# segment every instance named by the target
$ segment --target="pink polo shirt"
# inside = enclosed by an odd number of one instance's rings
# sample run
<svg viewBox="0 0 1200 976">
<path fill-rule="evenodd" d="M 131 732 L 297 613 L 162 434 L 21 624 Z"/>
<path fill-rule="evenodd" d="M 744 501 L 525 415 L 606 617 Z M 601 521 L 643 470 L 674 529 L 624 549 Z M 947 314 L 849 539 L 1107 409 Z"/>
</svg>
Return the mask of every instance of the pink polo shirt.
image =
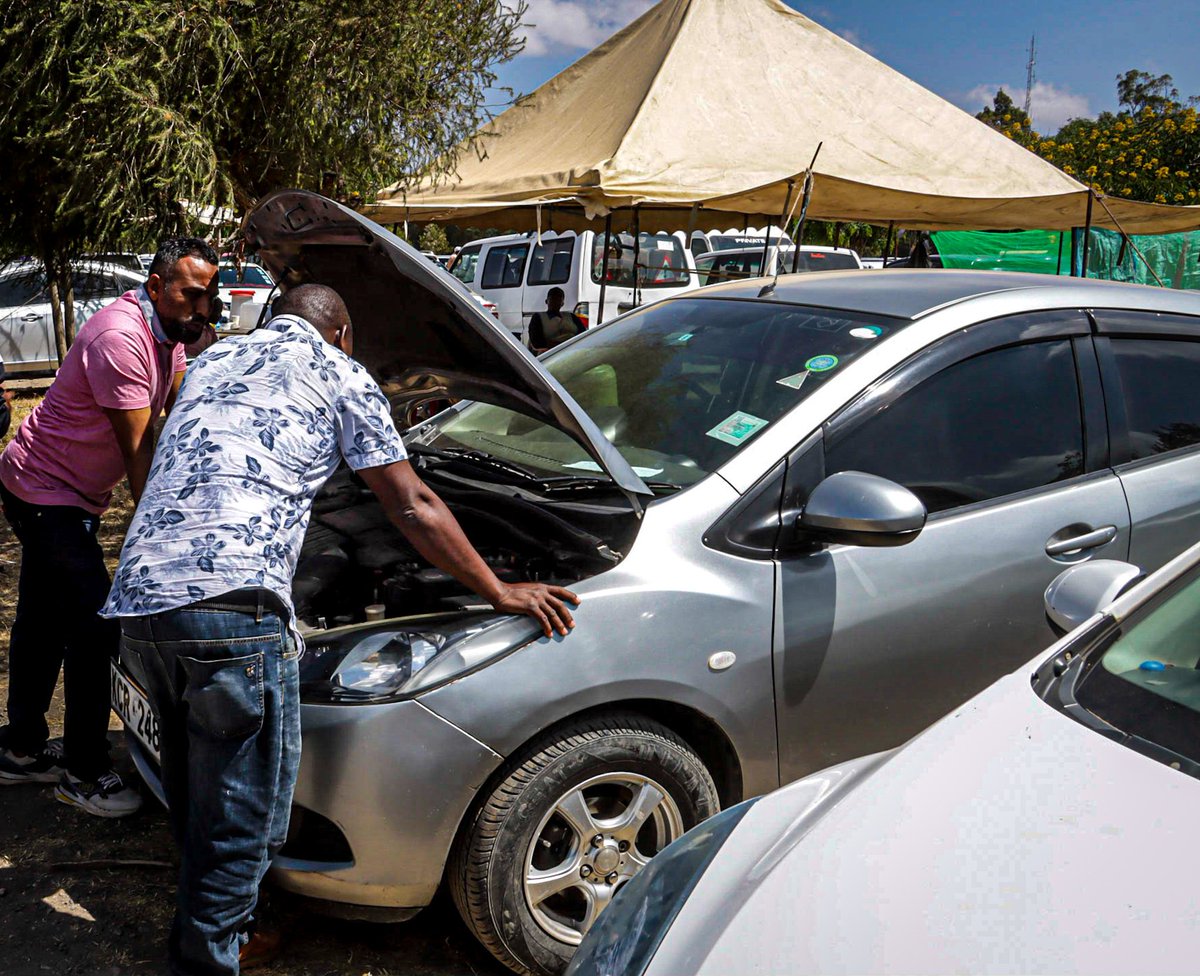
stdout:
<svg viewBox="0 0 1200 976">
<path fill-rule="evenodd" d="M 0 482 L 18 498 L 35 505 L 75 506 L 102 515 L 110 503 L 112 490 L 126 474 L 124 461 L 104 408 L 130 410 L 150 407 L 153 419 L 161 413 L 172 385 L 173 374 L 187 368 L 184 345 L 159 342 L 138 301 L 138 291 L 130 291 L 89 318 L 80 330 L 43 401 L 27 417 L 0 457 Z"/>
</svg>

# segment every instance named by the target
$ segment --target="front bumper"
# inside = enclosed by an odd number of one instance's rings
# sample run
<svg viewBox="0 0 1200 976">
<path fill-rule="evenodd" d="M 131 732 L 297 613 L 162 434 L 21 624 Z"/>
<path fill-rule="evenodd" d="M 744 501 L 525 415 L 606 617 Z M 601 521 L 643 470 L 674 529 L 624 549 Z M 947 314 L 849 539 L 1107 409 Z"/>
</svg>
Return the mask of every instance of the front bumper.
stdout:
<svg viewBox="0 0 1200 976">
<path fill-rule="evenodd" d="M 371 909 L 394 910 L 396 918 L 427 905 L 438 888 L 453 839 L 477 791 L 503 758 L 415 700 L 377 705 L 302 705 L 302 754 L 288 843 L 271 864 L 271 879 L 282 888 L 308 898 Z M 162 801 L 158 765 L 127 732 L 131 754 L 142 777 Z"/>
</svg>

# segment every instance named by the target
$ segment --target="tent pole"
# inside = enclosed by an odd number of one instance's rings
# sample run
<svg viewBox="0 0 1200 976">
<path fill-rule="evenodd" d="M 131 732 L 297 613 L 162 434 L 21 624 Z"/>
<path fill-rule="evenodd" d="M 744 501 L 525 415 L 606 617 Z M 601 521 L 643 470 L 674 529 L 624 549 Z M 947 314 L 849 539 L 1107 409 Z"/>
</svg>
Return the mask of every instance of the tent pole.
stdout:
<svg viewBox="0 0 1200 976">
<path fill-rule="evenodd" d="M 1090 241 L 1090 234 L 1092 222 L 1093 198 L 1093 192 L 1089 190 L 1086 213 L 1084 235 L 1082 250 L 1082 258 L 1081 277 L 1087 278 Z"/>
<path fill-rule="evenodd" d="M 894 221 L 889 221 L 887 236 L 883 253 L 883 263 L 882 267 L 886 268 L 888 263 L 888 259 L 891 249 L 894 225 Z"/>
<path fill-rule="evenodd" d="M 638 284 L 639 280 L 640 244 L 640 230 L 639 209 L 636 204 L 633 208 L 633 236 L 634 240 L 633 275 L 633 306 L 638 308 L 639 304 Z"/>
<path fill-rule="evenodd" d="M 1056 266 L 1056 275 L 1061 276 L 1061 266 L 1063 246 L 1063 233 L 1061 230 L 1058 251 L 1058 258 Z"/>
<path fill-rule="evenodd" d="M 609 254 L 611 242 L 612 214 L 610 210 L 605 219 L 604 243 L 601 272 L 601 280 L 599 298 L 599 307 L 596 325 L 602 324 L 604 320 L 604 311 L 609 269 Z"/>
</svg>

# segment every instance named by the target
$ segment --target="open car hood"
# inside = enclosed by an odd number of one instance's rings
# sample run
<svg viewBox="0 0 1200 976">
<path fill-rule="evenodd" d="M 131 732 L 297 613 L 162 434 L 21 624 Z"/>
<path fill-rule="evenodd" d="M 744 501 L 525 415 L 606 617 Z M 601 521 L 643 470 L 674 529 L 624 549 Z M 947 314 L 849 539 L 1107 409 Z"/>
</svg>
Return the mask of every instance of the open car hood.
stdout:
<svg viewBox="0 0 1200 976">
<path fill-rule="evenodd" d="M 515 338 L 466 294 L 446 271 L 387 230 L 344 206 L 310 191 L 286 190 L 271 194 L 246 216 L 242 228 L 247 253 L 255 253 L 283 288 L 313 281 L 333 287 L 343 297 L 349 309 L 355 332 L 355 358 L 369 369 L 393 402 L 445 397 L 477 400 L 504 407 L 554 426 L 574 438 L 626 494 L 632 496 L 653 494 L 580 406 Z"/>
</svg>

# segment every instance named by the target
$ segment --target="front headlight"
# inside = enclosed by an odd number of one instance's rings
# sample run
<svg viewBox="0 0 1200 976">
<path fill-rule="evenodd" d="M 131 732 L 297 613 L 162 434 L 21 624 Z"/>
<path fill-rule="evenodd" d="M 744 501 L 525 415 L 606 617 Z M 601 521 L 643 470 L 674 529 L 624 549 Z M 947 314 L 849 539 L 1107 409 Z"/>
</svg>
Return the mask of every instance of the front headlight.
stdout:
<svg viewBox="0 0 1200 976">
<path fill-rule="evenodd" d="M 437 615 L 358 626 L 327 635 L 310 636 L 299 666 L 301 699 L 310 703 L 365 703 L 408 697 L 466 673 L 527 644 L 542 634 L 540 628 L 532 618 L 484 614 Z"/>
<path fill-rule="evenodd" d="M 712 860 L 756 799 L 738 804 L 701 823 L 657 855 L 643 871 L 620 889 L 613 901 L 587 933 L 564 976 L 639 976 L 644 972 L 674 919 Z"/>
</svg>

